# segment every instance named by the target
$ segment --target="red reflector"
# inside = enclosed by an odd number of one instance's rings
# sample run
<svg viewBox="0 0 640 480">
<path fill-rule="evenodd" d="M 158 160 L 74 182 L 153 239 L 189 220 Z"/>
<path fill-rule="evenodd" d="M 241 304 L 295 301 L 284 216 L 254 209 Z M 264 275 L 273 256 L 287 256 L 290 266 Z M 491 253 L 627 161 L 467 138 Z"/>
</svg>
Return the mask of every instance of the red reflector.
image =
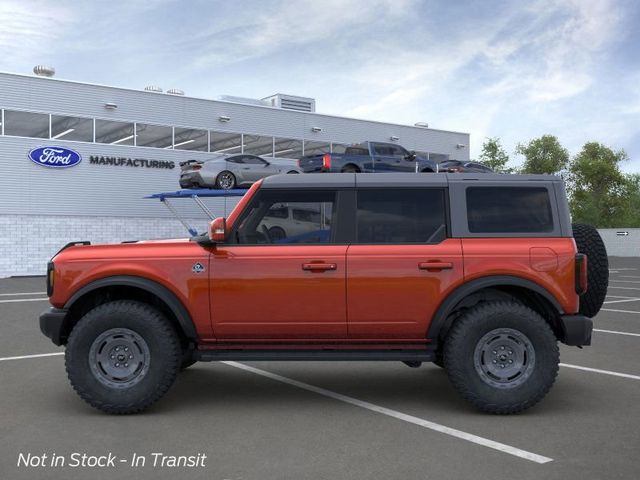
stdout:
<svg viewBox="0 0 640 480">
<path fill-rule="evenodd" d="M 191 166 L 192 171 L 193 170 L 198 170 L 202 168 L 202 165 L 198 164 Z"/>
<path fill-rule="evenodd" d="M 331 155 L 329 154 L 324 154 L 322 159 L 323 161 L 323 169 L 329 170 L 331 167 Z"/>
</svg>

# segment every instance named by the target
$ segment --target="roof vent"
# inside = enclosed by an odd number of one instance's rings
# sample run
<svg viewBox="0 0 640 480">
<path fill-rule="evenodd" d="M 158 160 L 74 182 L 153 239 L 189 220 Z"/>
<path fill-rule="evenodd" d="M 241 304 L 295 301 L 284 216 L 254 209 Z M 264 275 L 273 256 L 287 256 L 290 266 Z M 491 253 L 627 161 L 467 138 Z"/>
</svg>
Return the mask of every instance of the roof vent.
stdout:
<svg viewBox="0 0 640 480">
<path fill-rule="evenodd" d="M 151 86 L 147 86 L 143 89 L 146 91 L 161 93 L 163 92 L 163 90 L 162 88 L 158 86 L 150 85 Z"/>
<path fill-rule="evenodd" d="M 270 103 L 268 104 L 274 107 L 305 112 L 315 112 L 315 99 L 307 97 L 301 97 L 283 94 L 277 94 L 261 99 Z"/>
<path fill-rule="evenodd" d="M 38 76 L 47 77 L 53 77 L 55 74 L 55 68 L 51 66 L 43 65 L 36 65 L 33 69 L 34 74 Z"/>
<path fill-rule="evenodd" d="M 178 89 L 173 88 L 166 91 L 167 94 L 183 96 L 185 91 Z"/>
</svg>

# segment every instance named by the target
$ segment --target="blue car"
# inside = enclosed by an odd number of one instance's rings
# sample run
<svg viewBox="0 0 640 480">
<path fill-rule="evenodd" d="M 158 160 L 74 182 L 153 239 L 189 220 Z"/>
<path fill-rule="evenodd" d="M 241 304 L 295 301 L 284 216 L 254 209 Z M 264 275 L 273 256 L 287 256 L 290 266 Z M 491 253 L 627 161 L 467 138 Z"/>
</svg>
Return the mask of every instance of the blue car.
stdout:
<svg viewBox="0 0 640 480">
<path fill-rule="evenodd" d="M 421 172 L 438 172 L 438 165 L 435 161 L 416 155 L 414 151 L 409 151 L 397 144 L 378 142 L 366 142 L 347 147 L 344 154 L 328 153 L 306 156 L 298 160 L 298 167 L 305 173 L 340 172 L 364 173 Z"/>
</svg>

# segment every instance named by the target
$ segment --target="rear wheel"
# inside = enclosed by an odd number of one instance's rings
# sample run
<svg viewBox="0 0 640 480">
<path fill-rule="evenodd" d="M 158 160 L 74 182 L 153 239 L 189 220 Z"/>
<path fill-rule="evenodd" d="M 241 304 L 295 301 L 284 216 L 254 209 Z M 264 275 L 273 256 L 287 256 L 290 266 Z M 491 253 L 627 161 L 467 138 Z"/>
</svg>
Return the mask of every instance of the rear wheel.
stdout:
<svg viewBox="0 0 640 480">
<path fill-rule="evenodd" d="M 287 174 L 299 174 L 300 172 L 293 170 L 292 171 L 288 171 Z"/>
<path fill-rule="evenodd" d="M 226 171 L 221 172 L 217 175 L 215 184 L 217 188 L 225 190 L 233 189 L 236 185 L 236 179 L 232 172 Z"/>
<path fill-rule="evenodd" d="M 272 227 L 268 229 L 270 239 L 271 239 L 273 243 L 286 239 L 287 235 L 284 229 L 276 226 L 277 227 Z"/>
<path fill-rule="evenodd" d="M 160 312 L 149 305 L 136 301 L 122 300 L 102 304 L 85 314 L 74 327 L 69 337 L 65 355 L 66 370 L 72 385 L 81 398 L 94 407 L 108 413 L 124 414 L 141 412 L 163 396 L 175 380 L 182 361 L 182 352 L 179 339 L 172 325 Z"/>
<path fill-rule="evenodd" d="M 579 312 L 588 317 L 594 317 L 600 310 L 604 302 L 608 287 L 609 273 L 608 257 L 605 246 L 598 232 L 594 227 L 584 224 L 573 224 L 572 227 L 574 237 L 578 251 L 587 255 L 587 267 L 588 285 L 587 290 L 580 298 L 580 303 Z"/>
<path fill-rule="evenodd" d="M 554 382 L 558 371 L 559 353 L 556 339 L 550 327 L 540 315 L 520 303 L 510 302 L 486 302 L 471 308 L 455 322 L 445 340 L 443 361 L 449 378 L 454 387 L 464 398 L 481 411 L 498 414 L 508 414 L 520 412 L 534 405 L 546 395 Z"/>
<path fill-rule="evenodd" d="M 360 171 L 360 169 L 354 165 L 346 165 L 346 166 L 342 168 L 341 172 L 344 173 L 359 173 Z"/>
</svg>

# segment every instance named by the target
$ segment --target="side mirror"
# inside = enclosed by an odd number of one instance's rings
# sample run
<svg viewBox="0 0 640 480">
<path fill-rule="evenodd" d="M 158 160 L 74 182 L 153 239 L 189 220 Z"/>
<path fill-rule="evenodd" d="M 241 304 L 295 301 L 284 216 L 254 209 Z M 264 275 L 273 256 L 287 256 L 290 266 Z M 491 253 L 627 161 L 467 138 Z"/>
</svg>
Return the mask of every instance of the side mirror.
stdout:
<svg viewBox="0 0 640 480">
<path fill-rule="evenodd" d="M 210 241 L 214 243 L 223 243 L 226 238 L 226 219 L 223 217 L 218 217 L 211 222 L 209 226 L 208 236 Z"/>
<path fill-rule="evenodd" d="M 416 158 L 416 152 L 412 150 L 413 151 L 409 151 L 408 155 L 405 156 L 405 159 L 410 161 L 414 161 Z"/>
</svg>

